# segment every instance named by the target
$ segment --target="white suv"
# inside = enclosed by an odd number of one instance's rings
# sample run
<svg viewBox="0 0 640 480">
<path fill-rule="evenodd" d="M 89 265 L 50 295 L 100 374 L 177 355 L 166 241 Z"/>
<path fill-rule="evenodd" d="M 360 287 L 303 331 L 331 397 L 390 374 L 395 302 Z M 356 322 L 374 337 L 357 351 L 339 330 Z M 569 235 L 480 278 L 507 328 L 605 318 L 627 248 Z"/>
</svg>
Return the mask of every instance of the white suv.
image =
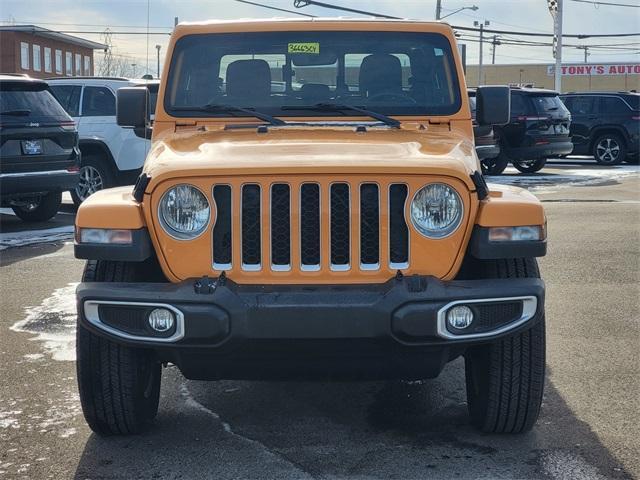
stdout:
<svg viewBox="0 0 640 480">
<path fill-rule="evenodd" d="M 150 91 L 150 111 L 154 113 L 159 83 L 159 80 L 130 79 L 109 77 L 71 77 L 65 78 L 47 79 L 51 91 L 69 114 L 76 122 L 80 139 L 79 145 L 82 154 L 79 183 L 77 188 L 71 192 L 74 202 L 78 205 L 96 191 L 118 185 L 133 184 L 140 172 L 150 143 L 148 139 L 138 136 L 134 130 L 118 126 L 116 120 L 116 92 L 120 87 L 137 86 L 147 86 Z"/>
</svg>

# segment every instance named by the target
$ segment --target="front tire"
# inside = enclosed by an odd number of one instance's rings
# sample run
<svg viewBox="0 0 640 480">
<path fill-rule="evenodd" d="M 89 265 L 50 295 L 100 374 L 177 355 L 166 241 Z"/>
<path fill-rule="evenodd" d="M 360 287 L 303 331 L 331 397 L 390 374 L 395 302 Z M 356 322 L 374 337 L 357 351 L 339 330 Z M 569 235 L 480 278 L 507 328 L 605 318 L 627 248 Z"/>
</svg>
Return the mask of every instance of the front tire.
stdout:
<svg viewBox="0 0 640 480">
<path fill-rule="evenodd" d="M 95 334 L 87 329 L 78 320 L 77 331 L 77 377 L 81 403 L 84 416 L 91 429 L 96 433 L 102 435 L 127 435 L 141 432 L 157 416 L 161 378 L 161 365 L 155 358 L 152 351 L 145 349 L 126 347 Z M 87 261 L 82 281 L 113 282 L 130 282 L 136 279 L 136 265 L 124 262 L 100 261 Z"/>
<path fill-rule="evenodd" d="M 546 164 L 546 158 L 540 158 L 533 160 L 513 160 L 512 163 L 515 168 L 522 173 L 534 173 L 540 171 Z"/>
<path fill-rule="evenodd" d="M 620 164 L 625 159 L 627 154 L 627 150 L 625 142 L 618 134 L 608 133 L 599 136 L 593 144 L 592 153 L 597 163 L 603 165 L 611 166 Z"/>
<path fill-rule="evenodd" d="M 15 206 L 12 207 L 13 212 L 22 220 L 28 222 L 37 222 L 46 221 L 54 217 L 59 210 L 62 203 L 62 192 L 50 192 L 35 199 L 31 202 L 27 202 L 25 205 Z"/>
<path fill-rule="evenodd" d="M 545 321 L 543 315 L 532 328 L 503 339 L 473 347 L 465 353 L 465 370 L 468 407 L 472 423 L 483 432 L 492 433 L 522 433 L 530 430 L 538 418 L 543 395 L 545 372 Z M 519 259 L 497 260 L 479 262 L 475 271 L 475 278 L 538 278 L 539 274 L 536 259 Z"/>
</svg>

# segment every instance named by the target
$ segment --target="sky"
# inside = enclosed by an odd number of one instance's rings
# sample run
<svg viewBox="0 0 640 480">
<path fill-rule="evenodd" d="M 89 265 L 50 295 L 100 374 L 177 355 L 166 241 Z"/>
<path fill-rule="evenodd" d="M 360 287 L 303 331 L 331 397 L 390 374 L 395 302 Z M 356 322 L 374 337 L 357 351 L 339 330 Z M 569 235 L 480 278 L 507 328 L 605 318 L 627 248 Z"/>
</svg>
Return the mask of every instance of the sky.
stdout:
<svg viewBox="0 0 640 480">
<path fill-rule="evenodd" d="M 175 17 L 182 21 L 198 21 L 214 19 L 293 17 L 297 15 L 274 11 L 232 0 L 0 0 L 0 23 L 33 24 L 54 30 L 80 32 L 101 32 L 108 28 L 113 32 L 147 32 L 147 24 L 152 35 L 128 35 L 115 33 L 112 37 L 113 52 L 138 66 L 138 73 L 156 73 L 156 45 L 160 45 L 161 64 Z M 547 7 L 547 0 L 442 0 L 443 16 L 463 7 L 478 6 L 478 11 L 464 10 L 444 19 L 453 25 L 472 27 L 475 21 L 490 21 L 489 29 L 548 33 L 553 31 L 553 21 Z M 640 8 L 597 5 L 574 0 L 564 0 L 564 34 L 579 34 L 640 33 Z M 579 40 L 565 38 L 565 43 L 576 46 L 563 49 L 563 63 L 584 63 L 584 50 L 574 47 L 581 45 L 609 45 L 609 48 L 590 48 L 588 59 L 589 63 L 609 63 L 613 62 L 640 63 L 640 35 L 635 37 Z M 325 2 L 411 19 L 434 20 L 436 0 L 324 0 Z M 526 63 L 553 63 L 552 47 L 535 47 L 515 45 L 497 45 L 494 62 L 503 64 Z M 314 15 L 328 17 L 356 15 L 314 6 L 296 9 L 293 0 L 251 0 L 256 2 Z M 479 47 L 478 41 L 467 41 L 468 64 L 478 63 Z M 490 42 L 484 45 L 484 63 L 491 63 L 493 47 Z M 96 41 L 102 41 L 101 35 L 96 33 L 71 33 Z M 640 0 L 601 0 L 612 3 L 622 3 L 640 6 Z M 100 62 L 100 54 L 96 52 L 96 62 Z"/>
</svg>

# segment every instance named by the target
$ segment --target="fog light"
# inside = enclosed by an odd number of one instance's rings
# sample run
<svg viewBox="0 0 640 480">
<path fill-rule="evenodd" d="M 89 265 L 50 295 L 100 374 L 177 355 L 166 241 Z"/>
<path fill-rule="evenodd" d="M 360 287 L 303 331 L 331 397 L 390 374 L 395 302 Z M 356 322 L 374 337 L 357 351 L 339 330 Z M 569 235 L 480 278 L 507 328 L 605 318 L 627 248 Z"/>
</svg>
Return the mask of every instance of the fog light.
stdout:
<svg viewBox="0 0 640 480">
<path fill-rule="evenodd" d="M 459 305 L 450 309 L 447 313 L 447 319 L 448 323 L 452 328 L 459 329 L 464 329 L 470 326 L 473 320 L 474 315 L 472 310 L 467 306 L 463 305 Z"/>
<path fill-rule="evenodd" d="M 170 310 L 163 308 L 156 308 L 149 314 L 148 319 L 149 324 L 153 330 L 157 332 L 162 333 L 166 332 L 173 328 L 175 322 L 174 315 Z"/>
</svg>

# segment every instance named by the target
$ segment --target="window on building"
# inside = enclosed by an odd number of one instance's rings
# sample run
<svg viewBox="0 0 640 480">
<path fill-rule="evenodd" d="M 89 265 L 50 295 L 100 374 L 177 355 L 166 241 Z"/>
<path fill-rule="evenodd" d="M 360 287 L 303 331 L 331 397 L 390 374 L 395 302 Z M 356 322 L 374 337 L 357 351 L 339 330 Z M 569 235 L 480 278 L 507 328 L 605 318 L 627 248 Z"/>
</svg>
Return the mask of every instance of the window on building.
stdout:
<svg viewBox="0 0 640 480">
<path fill-rule="evenodd" d="M 29 53 L 29 44 L 25 42 L 21 42 L 21 67 L 23 70 L 27 70 L 30 68 Z"/>
<path fill-rule="evenodd" d="M 44 47 L 44 71 L 48 73 L 52 73 L 52 66 L 51 59 L 52 61 L 51 54 L 51 48 L 47 47 Z"/>
<path fill-rule="evenodd" d="M 91 58 L 88 56 L 84 56 L 84 75 L 90 76 L 91 74 Z"/>
<path fill-rule="evenodd" d="M 71 117 L 79 117 L 79 106 L 81 87 L 77 85 L 52 85 L 50 89 L 58 101 Z"/>
<path fill-rule="evenodd" d="M 116 99 L 112 92 L 107 87 L 85 87 L 82 102 L 82 116 L 116 116 Z"/>
<path fill-rule="evenodd" d="M 65 72 L 67 76 L 73 76 L 73 57 L 71 52 L 65 52 L 66 57 L 65 58 L 66 61 L 65 66 Z"/>
<path fill-rule="evenodd" d="M 77 53 L 75 55 L 75 75 L 80 76 L 82 75 L 82 55 Z"/>
<path fill-rule="evenodd" d="M 38 45 L 34 44 L 32 45 L 33 59 L 33 70 L 36 71 L 41 71 L 41 47 Z"/>
<path fill-rule="evenodd" d="M 62 57 L 62 51 L 60 50 L 55 50 L 55 73 L 58 74 L 62 74 L 63 72 Z"/>
</svg>

